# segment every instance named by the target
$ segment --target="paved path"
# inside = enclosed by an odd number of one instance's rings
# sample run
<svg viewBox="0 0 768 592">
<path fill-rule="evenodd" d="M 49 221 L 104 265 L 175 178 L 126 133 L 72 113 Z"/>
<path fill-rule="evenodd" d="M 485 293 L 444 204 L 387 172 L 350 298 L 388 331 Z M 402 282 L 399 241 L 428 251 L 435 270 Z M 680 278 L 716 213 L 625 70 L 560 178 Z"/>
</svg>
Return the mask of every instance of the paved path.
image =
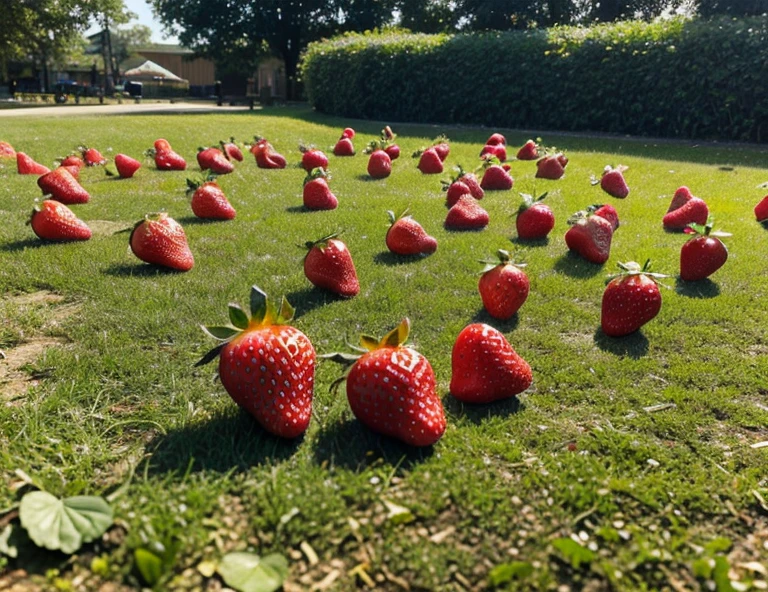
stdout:
<svg viewBox="0 0 768 592">
<path fill-rule="evenodd" d="M 218 106 L 213 103 L 181 102 L 172 103 L 166 102 L 153 103 L 148 101 L 139 103 L 131 102 L 126 102 L 122 104 L 93 105 L 38 106 L 26 108 L 20 108 L 0 109 L 0 118 L 29 116 L 44 117 L 79 116 L 102 115 L 129 114 L 164 113 L 215 113 L 248 111 L 248 106 Z"/>
</svg>

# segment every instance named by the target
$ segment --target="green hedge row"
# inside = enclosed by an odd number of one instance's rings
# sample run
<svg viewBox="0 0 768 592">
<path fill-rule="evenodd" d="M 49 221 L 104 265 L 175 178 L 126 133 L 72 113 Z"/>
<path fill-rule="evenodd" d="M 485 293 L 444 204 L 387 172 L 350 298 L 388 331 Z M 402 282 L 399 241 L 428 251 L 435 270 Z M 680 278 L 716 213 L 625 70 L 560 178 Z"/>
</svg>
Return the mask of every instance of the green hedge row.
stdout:
<svg viewBox="0 0 768 592">
<path fill-rule="evenodd" d="M 571 27 L 476 35 L 426 35 L 394 32 L 350 35 L 310 44 L 304 56 L 301 69 L 307 97 L 315 109 L 336 115 L 392 121 L 481 124 L 496 127 L 594 131 L 652 136 L 768 142 L 768 19 L 758 18 L 714 21 L 676 19 L 651 23 L 627 22 L 583 28 Z"/>
</svg>

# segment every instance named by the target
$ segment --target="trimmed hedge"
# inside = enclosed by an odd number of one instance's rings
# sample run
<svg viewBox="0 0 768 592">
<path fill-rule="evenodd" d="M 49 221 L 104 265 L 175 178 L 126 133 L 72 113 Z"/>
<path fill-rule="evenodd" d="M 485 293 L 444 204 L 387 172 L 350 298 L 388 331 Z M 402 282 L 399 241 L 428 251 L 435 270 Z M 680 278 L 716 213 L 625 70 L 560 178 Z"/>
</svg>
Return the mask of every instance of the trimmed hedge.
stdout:
<svg viewBox="0 0 768 592">
<path fill-rule="evenodd" d="M 583 28 L 571 27 L 474 35 L 430 35 L 390 32 L 349 35 L 310 44 L 301 63 L 307 98 L 317 110 L 342 116 L 393 121 L 482 124 L 490 126 L 534 129 L 583 130 L 637 135 L 764 142 L 768 141 L 768 21 L 763 18 L 713 21 L 678 19 L 653 23 L 627 22 Z"/>
</svg>

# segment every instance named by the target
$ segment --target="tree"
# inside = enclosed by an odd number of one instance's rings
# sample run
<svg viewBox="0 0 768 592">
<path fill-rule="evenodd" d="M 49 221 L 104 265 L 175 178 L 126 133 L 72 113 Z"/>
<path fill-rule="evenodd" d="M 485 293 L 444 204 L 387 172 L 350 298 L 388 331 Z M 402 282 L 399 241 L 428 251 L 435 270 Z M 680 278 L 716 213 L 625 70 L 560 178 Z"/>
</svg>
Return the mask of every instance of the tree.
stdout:
<svg viewBox="0 0 768 592">
<path fill-rule="evenodd" d="M 400 0 L 396 8 L 399 17 L 398 22 L 399 26 L 415 32 L 432 33 L 454 32 L 457 28 L 459 16 L 451 0 Z"/>
<path fill-rule="evenodd" d="M 768 0 L 699 0 L 698 5 L 698 11 L 700 15 L 704 16 L 725 15 L 738 17 L 739 16 L 758 16 L 768 13 Z"/>
</svg>

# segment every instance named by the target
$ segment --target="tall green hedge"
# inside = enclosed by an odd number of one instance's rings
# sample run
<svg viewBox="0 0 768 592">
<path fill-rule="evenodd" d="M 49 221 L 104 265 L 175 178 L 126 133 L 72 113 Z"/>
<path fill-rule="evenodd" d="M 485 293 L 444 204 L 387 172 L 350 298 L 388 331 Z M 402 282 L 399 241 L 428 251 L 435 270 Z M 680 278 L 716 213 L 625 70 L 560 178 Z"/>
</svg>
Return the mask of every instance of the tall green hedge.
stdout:
<svg viewBox="0 0 768 592">
<path fill-rule="evenodd" d="M 677 19 L 652 23 L 628 22 L 584 28 L 572 27 L 476 35 L 429 35 L 402 33 L 353 34 L 309 45 L 301 65 L 308 101 L 318 110 L 343 116 L 398 121 L 484 124 L 489 126 L 567 130 L 585 130 L 639 135 L 768 142 L 768 21 L 764 18 L 712 21 Z"/>
</svg>

